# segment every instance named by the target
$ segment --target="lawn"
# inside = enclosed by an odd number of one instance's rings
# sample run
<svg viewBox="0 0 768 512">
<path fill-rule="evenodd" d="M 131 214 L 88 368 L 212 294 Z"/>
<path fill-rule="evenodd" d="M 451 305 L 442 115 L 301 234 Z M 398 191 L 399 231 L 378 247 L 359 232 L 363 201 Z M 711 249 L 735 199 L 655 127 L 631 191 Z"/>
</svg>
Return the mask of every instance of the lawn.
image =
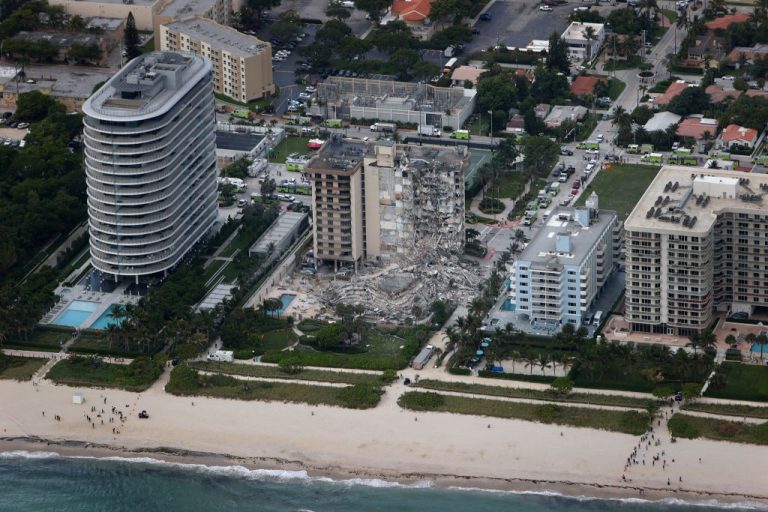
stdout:
<svg viewBox="0 0 768 512">
<path fill-rule="evenodd" d="M 316 333 L 325 326 L 329 323 L 313 319 L 305 319 L 300 322 L 296 327 L 305 334 L 312 335 Z"/>
<path fill-rule="evenodd" d="M 489 124 L 490 120 L 490 116 L 487 114 L 480 114 L 473 116 L 472 122 L 465 125 L 465 129 L 469 130 L 471 135 L 484 136 L 488 136 L 490 127 Z M 497 129 L 504 128 L 502 127 L 498 127 Z"/>
<path fill-rule="evenodd" d="M 668 19 L 670 23 L 670 28 L 674 25 L 677 20 L 678 15 L 676 11 L 671 9 L 661 9 L 661 14 Z"/>
<path fill-rule="evenodd" d="M 715 403 L 695 403 L 683 405 L 682 409 L 686 410 L 731 416 L 746 417 L 768 419 L 768 407 L 758 407 L 745 405 L 731 404 L 725 403 L 721 404 Z"/>
<path fill-rule="evenodd" d="M 559 402 L 581 403 L 647 409 L 655 400 L 629 397 L 618 395 L 608 395 L 585 393 L 571 393 L 567 395 L 561 395 L 552 391 L 487 385 L 481 384 L 474 384 L 423 379 L 418 382 L 417 387 L 430 389 L 438 391 L 447 391 L 513 398 L 518 398 Z"/>
<path fill-rule="evenodd" d="M 163 366 L 163 358 L 151 359 L 144 357 L 136 358 L 130 365 L 109 364 L 96 357 L 71 357 L 58 363 L 47 373 L 46 377 L 59 385 L 75 386 L 118 388 L 134 392 L 140 392 L 145 390 L 161 375 Z"/>
<path fill-rule="evenodd" d="M 108 339 L 102 332 L 88 330 L 90 331 L 82 331 L 79 337 L 70 347 L 69 351 L 75 353 L 108 355 L 121 357 L 122 356 L 133 357 L 141 354 L 132 351 L 128 351 L 114 343 L 110 348 Z"/>
<path fill-rule="evenodd" d="M 578 141 L 582 141 L 590 138 L 593 132 L 597 126 L 598 121 L 596 116 L 590 113 L 582 122 L 577 125 L 577 129 L 574 136 L 574 140 Z"/>
<path fill-rule="evenodd" d="M 211 262 L 205 269 L 204 278 L 207 282 L 226 262 L 223 260 L 218 260 L 218 259 Z"/>
<path fill-rule="evenodd" d="M 626 84 L 622 81 L 618 79 L 614 78 L 609 79 L 608 95 L 612 100 L 616 100 L 626 87 Z"/>
<path fill-rule="evenodd" d="M 11 337 L 3 344 L 3 348 L 12 348 L 26 350 L 34 350 L 52 352 L 57 352 L 61 350 L 61 345 L 70 339 L 71 335 L 71 328 L 38 327 L 29 335 L 27 339 L 22 339 Z"/>
<path fill-rule="evenodd" d="M 423 329 L 408 329 L 404 328 L 390 333 L 375 329 L 371 329 L 365 334 L 364 347 L 356 347 L 348 350 L 326 351 L 321 351 L 309 346 L 299 345 L 295 351 L 289 352 L 268 351 L 262 358 L 262 362 L 273 363 L 278 363 L 285 358 L 303 366 L 310 366 L 365 369 L 382 371 L 390 369 L 396 370 L 405 368 L 424 342 L 429 338 L 430 331 Z"/>
<path fill-rule="evenodd" d="M 485 197 L 503 199 L 515 199 L 523 192 L 526 181 L 526 176 L 522 173 L 510 172 L 497 176 L 493 182 L 486 187 Z"/>
<path fill-rule="evenodd" d="M 250 235 L 243 230 L 240 230 L 236 236 L 227 246 L 220 254 L 221 257 L 229 257 L 233 256 L 238 249 L 241 251 L 248 250 L 252 244 Z"/>
<path fill-rule="evenodd" d="M 306 384 L 241 380 L 226 375 L 201 375 L 195 370 L 186 366 L 176 366 L 172 372 L 170 380 L 165 389 L 172 394 L 186 396 L 206 396 L 218 398 L 290 402 L 314 405 L 327 405 L 358 409 L 366 409 L 377 406 L 383 391 L 379 386 L 368 383 L 362 383 L 346 387 L 334 387 L 315 384 Z"/>
<path fill-rule="evenodd" d="M 686 415 L 682 413 L 677 413 L 667 422 L 672 436 L 681 438 L 694 439 L 702 437 L 708 439 L 753 444 L 768 445 L 768 422 L 760 424 L 751 424 Z"/>
<path fill-rule="evenodd" d="M 274 351 L 279 351 L 298 341 L 298 335 L 290 328 L 286 329 L 269 331 L 260 335 L 262 346 L 265 352 Z"/>
<path fill-rule="evenodd" d="M 591 193 L 594 190 L 599 196 L 601 209 L 618 211 L 619 220 L 625 220 L 637 203 L 658 172 L 660 168 L 653 166 L 630 164 L 612 166 L 600 171 L 593 181 L 587 186 L 585 191 L 581 195 L 575 206 L 582 206 Z"/>
<path fill-rule="evenodd" d="M 312 151 L 307 148 L 307 144 L 310 139 L 309 137 L 298 137 L 288 136 L 276 146 L 274 155 L 270 158 L 270 162 L 285 163 L 288 156 L 292 153 L 308 154 Z"/>
<path fill-rule="evenodd" d="M 608 71 L 619 70 L 623 70 L 636 68 L 640 65 L 641 61 L 639 56 L 634 56 L 626 60 L 620 61 L 610 61 L 605 65 L 604 69 Z"/>
<path fill-rule="evenodd" d="M 279 379 L 354 384 L 370 382 L 380 384 L 384 382 L 382 374 L 370 374 L 310 369 L 303 369 L 297 373 L 287 373 L 279 368 L 274 366 L 237 364 L 213 362 L 194 362 L 189 365 L 197 370 L 234 375 Z"/>
<path fill-rule="evenodd" d="M 47 359 L 11 356 L 0 354 L 0 379 L 6 379 L 24 381 L 30 380 L 32 377 L 47 361 Z"/>
<path fill-rule="evenodd" d="M 732 399 L 737 400 L 768 401 L 768 366 L 749 365 L 738 363 L 723 363 L 716 371 L 725 375 L 725 384 L 722 388 L 711 384 L 704 395 L 708 397 Z"/>
<path fill-rule="evenodd" d="M 620 432 L 638 436 L 647 431 L 649 420 L 647 413 L 634 411 L 620 411 L 570 407 L 553 404 L 534 404 L 444 395 L 411 391 L 401 396 L 397 403 L 403 408 L 418 411 L 432 411 L 515 419 L 530 421 Z"/>
</svg>

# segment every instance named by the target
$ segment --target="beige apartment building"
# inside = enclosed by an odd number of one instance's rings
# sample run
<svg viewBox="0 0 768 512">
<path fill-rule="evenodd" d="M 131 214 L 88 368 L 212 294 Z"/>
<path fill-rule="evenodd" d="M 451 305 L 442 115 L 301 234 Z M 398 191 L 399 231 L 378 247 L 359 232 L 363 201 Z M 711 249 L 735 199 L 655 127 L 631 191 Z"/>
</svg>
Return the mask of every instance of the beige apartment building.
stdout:
<svg viewBox="0 0 768 512">
<path fill-rule="evenodd" d="M 275 88 L 273 81 L 270 44 L 208 19 L 197 17 L 160 26 L 159 46 L 162 51 L 189 51 L 207 58 L 213 63 L 214 75 L 214 90 L 236 100 L 246 102 L 274 94 Z"/>
<path fill-rule="evenodd" d="M 337 137 L 327 142 L 305 169 L 312 183 L 314 252 L 316 262 L 332 262 L 336 268 L 347 265 L 356 270 L 364 259 L 389 259 L 400 256 L 416 257 L 436 248 L 448 252 L 460 252 L 464 239 L 464 173 L 470 161 L 465 148 L 447 148 L 427 146 L 399 146 L 388 140 L 369 143 Z"/>
<path fill-rule="evenodd" d="M 655 178 L 625 223 L 626 257 L 626 319 L 635 331 L 670 334 L 685 336 L 713 326 L 716 311 L 753 313 L 755 309 L 768 307 L 768 206 L 763 200 L 768 194 L 768 176 L 759 174 L 738 174 L 727 171 L 666 165 Z"/>
</svg>

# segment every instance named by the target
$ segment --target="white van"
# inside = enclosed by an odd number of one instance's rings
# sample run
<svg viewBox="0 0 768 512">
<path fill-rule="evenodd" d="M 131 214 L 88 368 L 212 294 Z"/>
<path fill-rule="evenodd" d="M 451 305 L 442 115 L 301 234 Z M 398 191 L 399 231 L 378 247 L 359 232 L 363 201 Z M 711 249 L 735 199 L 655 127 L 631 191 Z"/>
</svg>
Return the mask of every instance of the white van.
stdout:
<svg viewBox="0 0 768 512">
<path fill-rule="evenodd" d="M 593 321 L 593 325 L 598 326 L 601 322 L 603 314 L 603 312 L 601 311 L 597 311 L 594 316 Z"/>
</svg>

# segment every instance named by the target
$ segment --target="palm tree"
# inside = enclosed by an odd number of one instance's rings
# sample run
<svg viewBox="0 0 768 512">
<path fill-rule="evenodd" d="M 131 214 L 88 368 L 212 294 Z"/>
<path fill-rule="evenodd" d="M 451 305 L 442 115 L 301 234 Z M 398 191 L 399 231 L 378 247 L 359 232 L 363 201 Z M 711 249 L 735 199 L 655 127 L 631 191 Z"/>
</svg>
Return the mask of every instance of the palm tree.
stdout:
<svg viewBox="0 0 768 512">
<path fill-rule="evenodd" d="M 543 376 L 545 370 L 549 365 L 552 361 L 552 357 L 547 353 L 542 352 L 537 355 L 536 359 L 536 363 L 541 369 Z"/>
<path fill-rule="evenodd" d="M 521 358 L 521 353 L 518 351 L 512 351 L 509 355 L 512 361 L 512 372 L 514 375 L 515 371 L 515 364 L 517 359 Z"/>
<path fill-rule="evenodd" d="M 759 344 L 760 348 L 760 354 L 761 360 L 763 359 L 764 351 L 764 350 L 767 344 L 768 346 L 768 337 L 766 334 L 762 333 L 756 337 L 756 342 Z"/>
<path fill-rule="evenodd" d="M 697 349 L 701 346 L 700 343 L 700 334 L 697 332 L 693 332 L 689 337 L 689 342 L 685 345 L 687 346 L 691 346 L 694 350 L 694 354 L 697 354 Z"/>
<path fill-rule="evenodd" d="M 525 233 L 522 229 L 516 229 L 516 230 L 514 234 L 514 240 L 519 243 L 525 243 L 529 240 L 528 239 Z"/>
<path fill-rule="evenodd" d="M 533 367 L 537 365 L 538 361 L 538 357 L 536 355 L 532 354 L 528 353 L 530 354 L 524 354 L 521 358 L 524 362 L 525 363 L 525 367 L 530 368 L 530 373 L 532 376 Z"/>
<path fill-rule="evenodd" d="M 587 41 L 587 62 L 591 62 L 592 58 L 592 50 L 591 41 L 596 39 L 596 34 L 595 29 L 591 26 L 587 26 L 582 34 Z"/>
<path fill-rule="evenodd" d="M 711 329 L 703 329 L 699 335 L 699 346 L 704 350 L 716 347 L 717 343 L 717 337 Z"/>
</svg>

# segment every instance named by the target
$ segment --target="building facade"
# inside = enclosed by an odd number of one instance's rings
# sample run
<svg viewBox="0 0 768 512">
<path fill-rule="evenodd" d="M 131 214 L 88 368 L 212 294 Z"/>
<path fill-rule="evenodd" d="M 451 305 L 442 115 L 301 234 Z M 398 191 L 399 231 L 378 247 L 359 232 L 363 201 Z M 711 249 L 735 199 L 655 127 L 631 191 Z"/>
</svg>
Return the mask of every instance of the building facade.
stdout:
<svg viewBox="0 0 768 512">
<path fill-rule="evenodd" d="M 188 51 L 208 58 L 213 64 L 213 84 L 216 92 L 244 102 L 262 98 L 273 94 L 275 90 L 272 71 L 271 45 L 251 36 L 239 32 L 233 29 L 204 18 L 194 18 L 176 22 L 160 26 L 160 49 L 164 51 Z"/>
<path fill-rule="evenodd" d="M 316 262 L 332 262 L 336 267 L 349 265 L 356 269 L 364 259 L 375 258 L 413 257 L 435 249 L 459 253 L 464 240 L 464 172 L 470 162 L 465 148 L 453 148 L 398 146 L 393 142 L 385 140 L 369 143 L 347 140 L 337 137 L 326 143 L 315 158 L 308 163 L 306 171 L 312 183 L 314 253 Z"/>
<path fill-rule="evenodd" d="M 567 46 L 568 55 L 570 59 L 579 62 L 596 58 L 606 37 L 604 24 L 599 23 L 577 22 L 571 22 L 561 36 Z M 587 37 L 591 31 L 592 38 Z"/>
<path fill-rule="evenodd" d="M 594 301 L 617 266 L 620 247 L 621 227 L 614 211 L 598 210 L 598 197 L 593 193 L 584 208 L 556 208 L 547 220 L 544 228 L 540 230 L 514 262 L 510 281 L 509 298 L 517 313 L 542 329 L 553 332 L 566 322 L 578 327 L 584 323 L 590 312 Z"/>
<path fill-rule="evenodd" d="M 133 59 L 83 104 L 85 158 L 91 258 L 94 267 L 115 279 L 128 276 L 138 282 L 141 278 L 165 273 L 179 263 L 185 255 L 214 225 L 217 215 L 217 192 L 215 147 L 214 142 L 215 112 L 211 62 L 196 55 L 170 52 L 153 52 Z"/>
<path fill-rule="evenodd" d="M 664 166 L 625 222 L 627 279 L 626 294 L 626 318 L 634 331 L 686 336 L 713 326 L 716 311 L 752 313 L 755 308 L 768 306 L 768 212 L 762 200 L 768 192 L 768 176 L 752 174 L 745 178 L 727 171 L 675 166 Z"/>
</svg>

